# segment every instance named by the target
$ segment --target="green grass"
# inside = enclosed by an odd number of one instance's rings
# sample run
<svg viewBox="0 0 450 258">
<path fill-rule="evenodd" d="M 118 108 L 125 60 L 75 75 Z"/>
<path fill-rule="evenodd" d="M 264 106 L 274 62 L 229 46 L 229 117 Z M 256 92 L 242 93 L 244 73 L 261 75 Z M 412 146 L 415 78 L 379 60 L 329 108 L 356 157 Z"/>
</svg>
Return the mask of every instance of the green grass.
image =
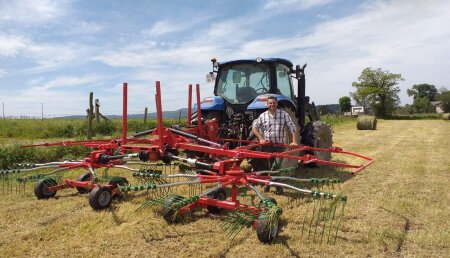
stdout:
<svg viewBox="0 0 450 258">
<path fill-rule="evenodd" d="M 450 246 L 450 226 L 448 218 L 450 211 L 450 196 L 448 192 L 450 164 L 450 123 L 440 120 L 379 120 L 376 131 L 361 131 L 356 129 L 356 120 L 334 125 L 334 144 L 346 150 L 373 157 L 376 162 L 359 174 L 353 176 L 341 170 L 327 169 L 322 166 L 317 169 L 298 170 L 298 174 L 303 177 L 337 176 L 342 179 L 341 190 L 348 198 L 345 214 L 336 244 L 315 243 L 301 236 L 301 223 L 306 207 L 300 202 L 289 203 L 287 196 L 276 196 L 271 191 L 268 195 L 277 199 L 278 204 L 283 210 L 281 217 L 283 229 L 274 243 L 270 245 L 261 244 L 252 228 L 245 228 L 232 240 L 227 239 L 220 227 L 225 215 L 210 215 L 204 208 L 194 213 L 192 219 L 181 224 L 171 225 L 166 223 L 157 211 L 151 209 L 135 212 L 144 201 L 144 196 L 132 193 L 123 201 L 114 201 L 111 209 L 96 213 L 89 207 L 87 195 L 80 195 L 73 189 L 59 191 L 54 199 L 36 200 L 31 190 L 24 195 L 2 195 L 0 201 L 0 257 L 47 256 L 51 257 L 72 256 L 85 256 L 92 257 L 103 256 L 122 257 L 126 256 L 173 257 L 178 256 L 215 257 L 441 257 L 448 257 Z M 174 191 L 184 196 L 189 196 L 186 191 L 175 189 Z M 346 159 L 334 154 L 334 159 Z M 349 159 L 356 163 L 361 161 Z"/>
<path fill-rule="evenodd" d="M 0 120 L 0 138 L 37 139 L 64 138 L 86 138 L 87 132 L 87 121 L 78 119 L 46 119 L 42 120 L 36 119 L 7 119 L 3 120 Z M 122 126 L 122 122 L 119 118 L 106 121 L 102 121 L 98 123 L 93 122 L 93 131 L 96 136 L 117 136 L 121 135 Z M 156 120 L 148 120 L 145 126 L 142 119 L 130 119 L 128 122 L 128 132 L 132 133 L 146 130 L 150 128 L 156 127 Z M 164 119 L 164 125 L 167 126 L 179 123 L 177 119 Z M 185 120 L 181 120 L 181 124 L 186 124 Z"/>
</svg>

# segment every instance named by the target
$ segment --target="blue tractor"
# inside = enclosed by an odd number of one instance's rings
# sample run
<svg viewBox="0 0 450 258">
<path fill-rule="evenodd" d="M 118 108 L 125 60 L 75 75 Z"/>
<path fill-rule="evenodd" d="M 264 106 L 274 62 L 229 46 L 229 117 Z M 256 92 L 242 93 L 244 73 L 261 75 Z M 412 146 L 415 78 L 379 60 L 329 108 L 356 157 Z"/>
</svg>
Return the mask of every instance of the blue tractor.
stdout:
<svg viewBox="0 0 450 258">
<path fill-rule="evenodd" d="M 215 79 L 214 96 L 208 97 L 201 101 L 200 107 L 202 114 L 202 120 L 217 119 L 219 123 L 219 138 L 238 139 L 242 140 L 254 138 L 251 130 L 253 121 L 263 112 L 267 110 L 266 101 L 269 95 L 278 98 L 279 108 L 285 110 L 290 116 L 294 123 L 298 124 L 300 144 L 316 147 L 325 148 L 332 147 L 332 135 L 330 126 L 320 121 L 314 103 L 309 103 L 309 97 L 305 96 L 305 76 L 304 72 L 306 64 L 302 67 L 298 65 L 294 68 L 292 63 L 288 60 L 279 58 L 257 58 L 252 60 L 237 60 L 220 63 L 212 58 L 213 70 L 208 76 Z M 313 154 L 324 160 L 330 160 L 331 156 L 329 152 L 315 152 Z M 292 78 L 297 80 L 297 96 L 294 95 L 294 86 Z M 196 114 L 194 112 L 193 121 L 195 121 Z M 195 104 L 193 110 L 197 109 Z"/>
</svg>

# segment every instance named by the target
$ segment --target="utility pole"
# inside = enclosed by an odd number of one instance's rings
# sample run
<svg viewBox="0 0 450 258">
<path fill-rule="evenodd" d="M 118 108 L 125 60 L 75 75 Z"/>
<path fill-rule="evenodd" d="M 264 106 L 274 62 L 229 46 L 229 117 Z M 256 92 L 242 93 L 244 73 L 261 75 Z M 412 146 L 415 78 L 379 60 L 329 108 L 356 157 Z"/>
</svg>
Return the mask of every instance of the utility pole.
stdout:
<svg viewBox="0 0 450 258">
<path fill-rule="evenodd" d="M 147 114 L 148 110 L 146 106 L 145 108 L 144 115 L 144 127 L 146 125 L 147 121 L 147 116 L 148 112 Z"/>
<path fill-rule="evenodd" d="M 87 136 L 89 140 L 91 140 L 93 135 L 92 129 L 93 111 L 94 108 L 93 103 L 93 92 L 90 92 L 89 97 L 89 105 L 88 122 L 88 129 Z"/>
<path fill-rule="evenodd" d="M 44 118 L 43 104 L 41 101 L 41 120 L 45 119 Z"/>
<path fill-rule="evenodd" d="M 4 121 L 5 119 L 4 106 L 4 102 L 2 102 L 3 118 Z"/>
</svg>

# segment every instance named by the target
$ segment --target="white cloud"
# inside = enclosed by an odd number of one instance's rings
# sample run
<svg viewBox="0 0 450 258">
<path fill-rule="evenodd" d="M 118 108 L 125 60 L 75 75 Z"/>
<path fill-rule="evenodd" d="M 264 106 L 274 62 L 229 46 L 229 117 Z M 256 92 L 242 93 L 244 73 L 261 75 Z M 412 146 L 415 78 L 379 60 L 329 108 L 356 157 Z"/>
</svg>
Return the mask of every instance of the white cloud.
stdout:
<svg viewBox="0 0 450 258">
<path fill-rule="evenodd" d="M 330 3 L 335 1 L 337 0 L 268 0 L 263 7 L 263 10 L 284 10 L 288 11 L 297 10 L 304 10 L 319 6 L 322 6 Z"/>
<path fill-rule="evenodd" d="M 186 24 L 180 23 L 175 23 L 165 20 L 161 21 L 159 21 L 155 23 L 151 29 L 144 30 L 141 34 L 148 36 L 158 36 L 183 30 L 187 27 Z"/>
<path fill-rule="evenodd" d="M 89 75 L 84 75 L 80 77 L 72 76 L 61 76 L 49 81 L 45 83 L 42 83 L 42 80 L 35 80 L 30 83 L 34 86 L 29 89 L 33 91 L 36 90 L 40 91 L 43 90 L 48 90 L 56 88 L 65 88 L 83 85 L 95 84 L 102 81 L 104 78 L 101 76 L 94 74 L 87 74 Z"/>
<path fill-rule="evenodd" d="M 23 23 L 34 24 L 48 21 L 58 17 L 64 16 L 69 8 L 68 5 L 69 2 L 64 0 L 41 0 L 37 1 L 31 0 L 22 0 L 18 1 L 0 1 L 0 22 L 8 22 Z"/>
<path fill-rule="evenodd" d="M 61 32 L 65 35 L 80 35 L 95 34 L 104 31 L 105 27 L 104 25 L 94 22 L 79 21 L 63 32 Z"/>
<path fill-rule="evenodd" d="M 0 34 L 0 58 L 1 56 L 8 57 L 13 57 L 15 56 L 27 45 L 28 41 L 22 37 L 13 35 L 10 35 Z"/>
<path fill-rule="evenodd" d="M 8 71 L 4 69 L 0 69 L 0 78 L 5 76 L 8 75 Z"/>
</svg>

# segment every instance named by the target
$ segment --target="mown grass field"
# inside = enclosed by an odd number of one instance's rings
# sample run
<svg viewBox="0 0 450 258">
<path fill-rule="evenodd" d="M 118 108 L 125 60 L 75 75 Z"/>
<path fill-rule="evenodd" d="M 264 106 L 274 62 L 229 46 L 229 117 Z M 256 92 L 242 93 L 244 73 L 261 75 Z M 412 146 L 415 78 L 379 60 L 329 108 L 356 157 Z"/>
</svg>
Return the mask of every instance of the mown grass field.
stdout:
<svg viewBox="0 0 450 258">
<path fill-rule="evenodd" d="M 0 257 L 22 256 L 39 257 L 85 256 L 90 257 L 106 256 L 125 257 L 129 256 L 168 257 L 307 257 L 315 256 L 328 257 L 450 257 L 450 223 L 448 219 L 450 212 L 450 122 L 440 120 L 379 120 L 377 131 L 358 131 L 354 123 L 344 123 L 334 126 L 334 145 L 352 151 L 375 158 L 376 162 L 360 174 L 353 176 L 340 170 L 317 168 L 297 171 L 301 177 L 337 176 L 343 180 L 341 189 L 349 197 L 345 210 L 345 215 L 336 244 L 315 243 L 301 236 L 301 222 L 306 208 L 300 203 L 288 203 L 287 197 L 272 195 L 283 209 L 282 222 L 283 227 L 278 239 L 270 246 L 259 243 L 254 230 L 245 228 L 234 240 L 228 240 L 220 228 L 223 215 L 209 215 L 206 211 L 195 212 L 193 218 L 180 225 L 168 225 L 157 211 L 149 209 L 139 212 L 134 212 L 144 200 L 144 196 L 131 193 L 123 202 L 114 202 L 111 209 L 94 213 L 88 203 L 87 196 L 78 194 L 72 189 L 58 192 L 56 198 L 45 200 L 36 200 L 30 188 L 25 195 L 0 195 Z M 335 155 L 335 159 L 345 159 Z M 349 161 L 361 162 L 351 158 Z"/>
</svg>

